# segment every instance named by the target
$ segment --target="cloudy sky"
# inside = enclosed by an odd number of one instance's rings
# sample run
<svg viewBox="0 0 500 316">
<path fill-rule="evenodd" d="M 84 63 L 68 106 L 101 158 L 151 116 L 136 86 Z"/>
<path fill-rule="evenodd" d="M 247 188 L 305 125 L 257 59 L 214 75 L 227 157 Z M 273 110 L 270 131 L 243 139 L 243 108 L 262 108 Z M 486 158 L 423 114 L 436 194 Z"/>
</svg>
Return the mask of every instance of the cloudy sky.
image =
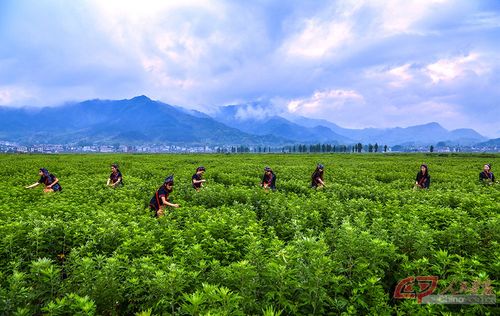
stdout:
<svg viewBox="0 0 500 316">
<path fill-rule="evenodd" d="M 428 0 L 276 1 L 112 0 L 0 0 L 0 106 L 50 106 L 89 99 L 123 99 L 143 94 L 164 102 L 209 112 L 218 106 L 259 101 L 265 104 L 268 113 L 291 113 L 314 118 L 325 118 L 342 126 L 354 128 L 406 126 L 435 121 L 449 129 L 470 127 L 489 137 L 500 137 L 500 0 Z"/>
</svg>

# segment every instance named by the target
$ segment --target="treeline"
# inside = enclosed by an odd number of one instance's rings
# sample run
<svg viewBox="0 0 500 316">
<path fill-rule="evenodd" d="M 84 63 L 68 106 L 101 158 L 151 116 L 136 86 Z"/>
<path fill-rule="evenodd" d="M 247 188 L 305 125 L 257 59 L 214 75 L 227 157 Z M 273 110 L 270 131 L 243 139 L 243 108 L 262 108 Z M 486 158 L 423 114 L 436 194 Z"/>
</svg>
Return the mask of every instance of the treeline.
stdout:
<svg viewBox="0 0 500 316">
<path fill-rule="evenodd" d="M 251 147 L 242 145 L 236 146 L 220 147 L 216 149 L 217 153 L 338 153 L 342 153 L 381 152 L 387 152 L 389 148 L 387 145 L 382 146 L 377 143 L 373 144 L 365 144 L 359 143 L 351 145 L 341 145 L 323 144 L 320 143 L 316 144 L 301 144 L 282 146 L 275 147 L 269 146 L 261 146 Z"/>
</svg>

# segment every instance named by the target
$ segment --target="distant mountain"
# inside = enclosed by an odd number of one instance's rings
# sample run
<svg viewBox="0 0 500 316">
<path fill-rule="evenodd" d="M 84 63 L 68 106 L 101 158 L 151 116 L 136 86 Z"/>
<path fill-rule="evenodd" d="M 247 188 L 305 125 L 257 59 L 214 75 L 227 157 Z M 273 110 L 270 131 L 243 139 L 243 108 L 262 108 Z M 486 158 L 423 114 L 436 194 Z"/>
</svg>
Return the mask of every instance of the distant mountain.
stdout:
<svg viewBox="0 0 500 316">
<path fill-rule="evenodd" d="M 221 107 L 210 116 L 204 113 L 152 100 L 145 96 L 139 96 L 128 100 L 92 100 L 55 107 L 36 109 L 17 109 L 0 107 L 0 139 L 27 144 L 47 143 L 58 144 L 127 144 L 131 145 L 152 144 L 217 145 L 282 145 L 296 143 L 323 143 L 338 144 L 369 143 L 383 145 L 434 145 L 440 142 L 453 145 L 469 145 L 485 142 L 487 139 L 472 129 L 459 129 L 448 131 L 436 122 L 403 128 L 399 127 L 382 129 L 375 128 L 355 129 L 346 129 L 326 120 L 317 120 L 289 114 L 281 116 L 275 114 L 270 104 L 256 102 L 247 104 Z"/>
<path fill-rule="evenodd" d="M 327 127 L 318 125 L 310 127 L 305 126 L 301 124 L 297 124 L 279 116 L 271 115 L 268 116 L 259 112 L 264 112 L 265 110 L 254 104 L 243 106 L 236 105 L 220 107 L 218 112 L 215 113 L 213 117 L 218 121 L 247 133 L 257 135 L 272 135 L 290 140 L 294 142 L 317 143 L 348 143 L 353 141 L 348 138 L 336 133 Z"/>
<path fill-rule="evenodd" d="M 429 145 L 434 144 L 440 141 L 445 141 L 450 144 L 467 145 L 471 145 L 488 139 L 471 129 L 458 129 L 450 131 L 446 130 L 439 124 L 434 122 L 426 124 L 407 127 L 403 128 L 399 127 L 383 129 L 374 128 L 354 129 L 343 128 L 335 124 L 325 120 L 310 119 L 299 116 L 289 117 L 292 122 L 308 127 L 319 125 L 326 126 L 336 133 L 352 139 L 357 142 L 368 143 L 375 143 L 391 145 L 403 144 L 412 145 Z"/>
<path fill-rule="evenodd" d="M 495 138 L 497 139 L 491 139 L 487 141 L 476 144 L 478 146 L 491 147 L 495 146 L 500 147 L 500 138 Z"/>
<path fill-rule="evenodd" d="M 229 127 L 199 112 L 192 112 L 149 99 L 145 96 L 140 96 L 129 100 L 93 100 L 61 106 L 36 110 L 0 108 L 0 139 L 4 139 L 24 143 L 89 143 L 112 144 L 120 143 L 131 144 L 235 144 L 280 144 L 285 140 L 272 136 L 264 137 L 247 134 L 237 129 Z"/>
<path fill-rule="evenodd" d="M 306 127 L 313 128 L 317 126 L 321 126 L 326 127 L 336 133 L 349 137 L 348 135 L 351 131 L 355 132 L 359 130 L 343 128 L 332 122 L 322 119 L 313 119 L 301 116 L 293 115 L 284 115 L 285 118 L 292 122 Z"/>
</svg>

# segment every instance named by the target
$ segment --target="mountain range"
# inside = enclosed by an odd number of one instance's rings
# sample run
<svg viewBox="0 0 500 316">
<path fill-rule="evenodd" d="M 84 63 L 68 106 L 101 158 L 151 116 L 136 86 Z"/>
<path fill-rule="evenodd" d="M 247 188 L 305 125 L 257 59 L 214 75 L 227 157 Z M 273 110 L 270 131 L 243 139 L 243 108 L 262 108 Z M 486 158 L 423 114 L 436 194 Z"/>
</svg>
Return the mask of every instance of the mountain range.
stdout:
<svg viewBox="0 0 500 316">
<path fill-rule="evenodd" d="M 60 106 L 37 109 L 0 107 L 0 140 L 12 141 L 26 144 L 49 143 L 56 144 L 125 144 L 131 145 L 148 144 L 221 145 L 281 145 L 297 143 L 328 143 L 332 144 L 373 143 L 392 145 L 428 145 L 443 142 L 450 144 L 471 145 L 489 140 L 472 129 L 459 129 L 448 131 L 436 122 L 403 128 L 399 127 L 383 129 L 376 128 L 354 129 L 344 128 L 326 120 L 317 120 L 289 114 L 285 115 L 267 114 L 265 104 L 252 103 L 248 104 L 224 106 L 209 114 L 163 103 L 152 100 L 145 96 L 139 96 L 131 99 L 119 100 L 91 100 L 78 103 L 70 103 Z"/>
</svg>

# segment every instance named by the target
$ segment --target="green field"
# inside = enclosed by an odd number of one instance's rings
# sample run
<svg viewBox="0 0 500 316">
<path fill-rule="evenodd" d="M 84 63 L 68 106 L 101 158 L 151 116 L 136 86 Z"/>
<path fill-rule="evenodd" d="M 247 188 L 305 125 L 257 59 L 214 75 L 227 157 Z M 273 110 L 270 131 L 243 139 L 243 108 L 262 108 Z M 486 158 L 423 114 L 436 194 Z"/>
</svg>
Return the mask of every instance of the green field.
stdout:
<svg viewBox="0 0 500 316">
<path fill-rule="evenodd" d="M 276 155 L 0 155 L 0 315 L 7 315 L 93 315 L 163 315 L 214 315 L 399 314 L 403 315 L 447 313 L 500 314 L 498 305 L 468 305 L 418 304 L 416 299 L 393 299 L 397 282 L 410 276 L 437 276 L 439 280 L 435 293 L 460 294 L 493 294 L 500 298 L 500 184 L 488 186 L 479 183 L 478 176 L 484 163 L 491 163 L 493 172 L 500 169 L 500 155 L 397 155 L 369 154 Z M 175 173 L 175 186 L 171 198 L 181 208 L 171 210 L 161 219 L 154 218 L 146 205 L 167 174 Z M 23 187 L 37 181 L 39 167 L 46 167 L 60 179 L 63 192 L 44 194 L 40 187 L 28 191 Z M 415 176 L 422 162 L 428 163 L 431 180 L 430 190 L 412 190 Z M 258 186 L 265 165 L 272 166 L 277 176 L 277 192 L 266 192 Z M 327 188 L 317 191 L 309 188 L 310 177 L 317 163 L 324 163 Z M 105 186 L 113 162 L 119 163 L 124 177 L 125 187 L 111 190 Z M 191 176 L 199 164 L 207 167 L 205 188 L 198 193 L 190 186 Z"/>
</svg>

